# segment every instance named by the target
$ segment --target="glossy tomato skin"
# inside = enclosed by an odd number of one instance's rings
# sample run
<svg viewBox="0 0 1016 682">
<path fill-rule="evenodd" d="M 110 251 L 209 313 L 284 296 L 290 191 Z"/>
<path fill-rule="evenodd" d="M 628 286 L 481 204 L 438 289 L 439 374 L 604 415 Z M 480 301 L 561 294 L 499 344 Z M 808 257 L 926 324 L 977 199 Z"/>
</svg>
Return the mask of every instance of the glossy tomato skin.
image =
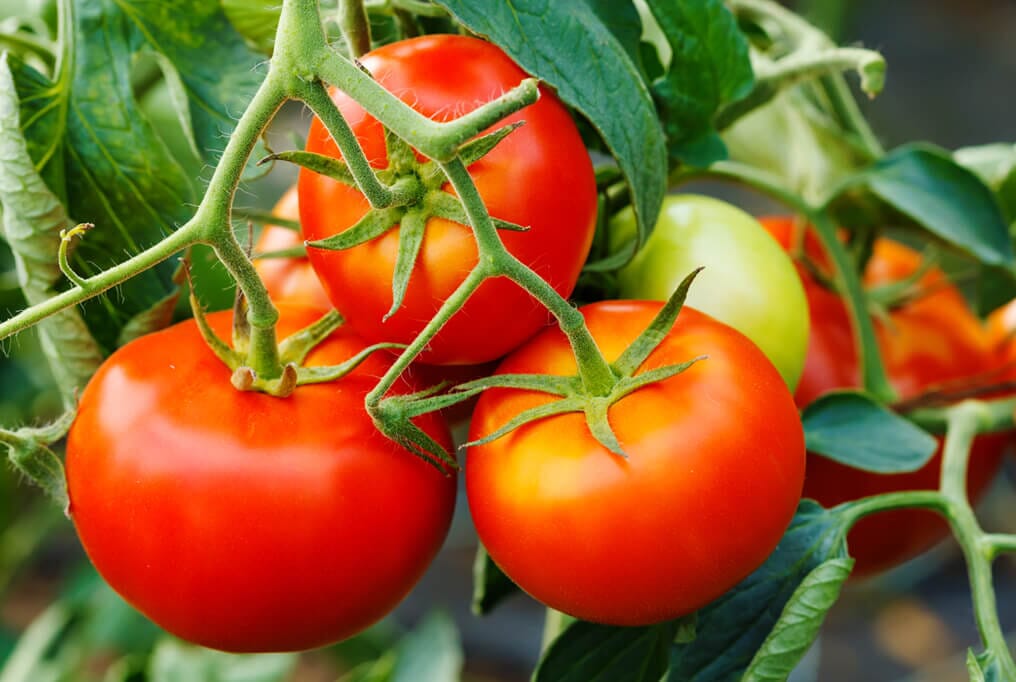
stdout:
<svg viewBox="0 0 1016 682">
<path fill-rule="evenodd" d="M 532 422 L 491 443 L 468 449 L 466 479 L 469 506 L 480 538 L 495 562 L 525 591 L 548 606 L 589 621 L 629 626 L 660 622 L 689 613 L 721 595 L 763 563 L 775 547 L 794 514 L 801 492 L 805 461 L 802 428 L 791 394 L 776 369 L 747 337 L 703 314 L 685 307 L 671 333 L 643 365 L 641 371 L 709 354 L 682 374 L 633 393 L 611 407 L 608 417 L 628 457 L 611 454 L 590 436 L 582 414 L 567 414 Z M 597 302 L 581 309 L 592 334 L 608 359 L 613 360 L 645 328 L 663 304 L 649 301 Z M 505 359 L 498 372 L 574 374 L 575 364 L 566 338 L 555 327 L 540 334 Z M 477 439 L 495 430 L 521 411 L 548 401 L 546 393 L 494 388 L 483 393 L 474 414 L 469 438 Z"/>
<path fill-rule="evenodd" d="M 541 87 L 540 100 L 497 125 L 526 122 L 469 169 L 492 216 L 531 228 L 526 232 L 499 231 L 505 246 L 566 297 L 572 291 L 591 244 L 596 212 L 595 182 L 591 162 L 567 110 L 552 93 Z M 360 335 L 371 341 L 411 342 L 478 261 L 475 243 L 469 227 L 431 217 L 402 308 L 385 323 L 381 320 L 392 304 L 392 277 L 397 256 L 398 230 L 393 230 L 363 245 L 343 251 L 309 250 L 310 259 L 331 301 Z M 363 56 L 360 61 L 383 86 L 425 115 L 438 120 L 457 118 L 519 84 L 527 75 L 493 44 L 465 36 L 433 35 L 390 44 Z M 475 364 L 499 358 L 550 321 L 547 311 L 518 286 L 503 277 L 487 280 L 434 339 L 420 360 L 435 364 Z M 359 191 L 303 169 L 299 181 L 301 219 L 305 237 L 314 241 L 341 232 L 357 222 L 369 208 Z M 381 125 L 344 94 L 337 92 L 332 97 L 349 122 L 373 165 L 379 169 L 387 164 Z M 338 149 L 318 119 L 313 120 L 308 137 L 307 150 L 338 157 Z"/>
<path fill-rule="evenodd" d="M 271 258 L 254 260 L 254 264 L 274 303 L 287 303 L 309 306 L 325 311 L 330 310 L 332 306 L 307 258 Z M 300 232 L 276 225 L 265 225 L 254 248 L 255 253 L 261 253 L 284 250 L 304 245 Z M 296 185 L 285 192 L 273 209 L 273 214 L 286 219 L 299 220 L 299 201 Z"/>
<path fill-rule="evenodd" d="M 697 267 L 705 267 L 688 293 L 687 304 L 737 329 L 756 343 L 779 370 L 793 391 L 802 371 L 807 348 L 809 326 L 807 301 L 792 261 L 776 241 L 751 215 L 728 203 L 711 197 L 687 194 L 666 196 L 653 232 L 629 264 L 617 274 L 622 298 L 667 300 L 685 276 Z M 619 244 L 634 236 L 636 228 L 634 212 L 629 207 L 611 220 L 611 241 Z"/>
<path fill-rule="evenodd" d="M 98 571 L 127 601 L 171 633 L 204 646 L 235 652 L 301 650 L 317 647 L 353 635 L 388 613 L 411 589 L 436 554 L 449 527 L 455 499 L 455 480 L 379 435 L 361 404 L 387 364 L 376 356 L 336 383 L 302 386 L 286 399 L 232 389 L 227 368 L 207 349 L 191 320 L 130 343 L 111 356 L 85 389 L 67 445 L 67 474 L 72 518 L 85 549 Z M 364 342 L 341 329 L 311 353 L 308 364 L 334 364 L 363 348 Z M 283 308 L 280 333 L 292 332 L 315 319 L 317 310 L 290 308 Z M 452 445 L 445 425 L 432 415 L 419 424 L 446 447 Z M 228 335 L 229 313 L 211 315 L 212 326 Z"/>
<path fill-rule="evenodd" d="M 926 294 L 891 311 L 889 324 L 875 318 L 875 331 L 889 379 L 901 399 L 913 398 L 936 386 L 975 378 L 991 370 L 994 361 L 987 335 L 956 288 L 947 283 L 944 273 L 934 268 L 920 280 Z M 861 385 L 856 347 L 846 306 L 839 296 L 819 285 L 801 268 L 813 324 L 804 372 L 794 397 L 802 408 L 830 390 Z M 921 510 L 898 510 L 864 518 L 849 533 L 848 546 L 856 562 L 854 576 L 877 574 L 923 552 L 947 535 L 948 527 L 935 513 Z M 826 506 L 887 492 L 938 488 L 941 463 L 941 438 L 939 449 L 925 467 L 913 473 L 877 474 L 852 468 L 810 453 L 804 495 Z M 883 239 L 877 241 L 863 281 L 868 287 L 902 280 L 920 267 L 920 254 L 898 243 Z M 977 437 L 972 451 L 967 490 L 975 501 L 986 489 L 999 467 L 1006 436 L 997 434 Z M 788 218 L 767 218 L 762 221 L 784 245 L 789 245 L 792 226 Z"/>
</svg>

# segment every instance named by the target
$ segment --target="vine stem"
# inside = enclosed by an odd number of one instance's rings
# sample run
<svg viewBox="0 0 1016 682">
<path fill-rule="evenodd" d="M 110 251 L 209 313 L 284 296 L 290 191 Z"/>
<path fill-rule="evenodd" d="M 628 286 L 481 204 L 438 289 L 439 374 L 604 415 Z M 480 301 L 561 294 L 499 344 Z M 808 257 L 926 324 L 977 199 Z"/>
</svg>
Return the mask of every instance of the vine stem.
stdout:
<svg viewBox="0 0 1016 682">
<path fill-rule="evenodd" d="M 371 36 L 369 22 L 363 0 L 340 0 L 338 8 L 339 25 L 348 47 L 350 54 L 353 58 L 358 58 L 369 51 L 371 47 Z"/>
<path fill-rule="evenodd" d="M 836 229 L 823 210 L 815 207 L 782 185 L 779 179 L 766 172 L 736 162 L 720 161 L 705 169 L 692 168 L 679 170 L 671 175 L 671 183 L 675 184 L 701 178 L 712 178 L 733 181 L 753 188 L 795 210 L 811 223 L 825 250 L 832 260 L 837 274 L 843 287 L 857 344 L 864 389 L 883 402 L 892 403 L 895 399 L 895 392 L 889 383 L 879 351 L 872 321 L 867 311 L 866 298 L 861 281 L 851 264 L 848 254 L 836 235 Z"/>
</svg>

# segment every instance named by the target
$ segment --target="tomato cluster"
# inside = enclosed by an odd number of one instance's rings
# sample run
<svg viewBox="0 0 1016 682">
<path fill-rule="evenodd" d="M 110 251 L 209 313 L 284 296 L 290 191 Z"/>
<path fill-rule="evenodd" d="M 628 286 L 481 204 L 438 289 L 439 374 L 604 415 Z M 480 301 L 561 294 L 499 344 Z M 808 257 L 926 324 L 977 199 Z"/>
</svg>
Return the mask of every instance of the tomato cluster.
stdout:
<svg viewBox="0 0 1016 682">
<path fill-rule="evenodd" d="M 624 454 L 604 446 L 582 409 L 537 418 L 489 442 L 484 438 L 556 396 L 530 388 L 486 389 L 472 413 L 465 489 L 478 534 L 493 559 L 520 587 L 547 605 L 586 620 L 619 625 L 649 625 L 688 614 L 726 592 L 764 562 L 781 539 L 803 494 L 827 505 L 889 490 L 935 486 L 939 456 L 917 473 L 878 477 L 806 453 L 799 409 L 831 389 L 858 385 L 857 354 L 844 302 L 786 254 L 793 225 L 782 219 L 757 220 L 714 198 L 668 197 L 655 232 L 617 279 L 625 301 L 596 302 L 580 310 L 605 361 L 615 362 L 652 322 L 682 278 L 703 263 L 708 269 L 677 318 L 633 376 L 695 360 L 685 370 L 617 397 L 587 395 L 584 410 L 601 409 Z M 190 321 L 130 343 L 112 356 L 88 385 L 68 440 L 67 470 L 71 517 L 96 568 L 125 598 L 166 629 L 193 642 L 230 651 L 301 650 L 347 637 L 382 617 L 411 589 L 443 542 L 455 501 L 455 472 L 426 462 L 380 434 L 364 407 L 364 398 L 391 365 L 392 356 L 378 352 L 337 382 L 298 386 L 287 399 L 233 390 L 229 372 Z M 476 264 L 479 252 L 469 226 L 431 215 L 400 307 L 387 318 L 402 241 L 399 225 L 353 248 L 337 251 L 309 248 L 307 258 L 264 258 L 256 267 L 281 311 L 280 333 L 291 334 L 334 305 L 347 321 L 304 360 L 309 366 L 338 364 L 375 342 L 411 343 Z M 492 217 L 528 228 L 499 233 L 508 251 L 566 298 L 575 286 L 593 237 L 598 202 L 592 165 L 569 111 L 544 89 L 538 102 L 501 123 L 526 122 L 468 168 Z M 405 393 L 491 371 L 469 365 L 503 358 L 495 373 L 578 377 L 575 350 L 541 304 L 515 282 L 500 277 L 485 281 L 434 338 L 419 359 L 433 365 L 467 365 L 462 370 L 411 368 L 391 391 Z M 971 379 L 995 366 L 987 335 L 941 272 L 931 270 L 919 280 L 926 293 L 892 308 L 877 329 L 893 387 L 906 399 L 945 382 Z M 460 116 L 518 84 L 526 75 L 496 45 L 464 36 L 429 36 L 384 46 L 360 59 L 380 84 L 420 112 L 439 121 Z M 261 253 L 287 249 L 351 230 L 371 208 L 357 188 L 303 168 L 298 184 L 275 207 L 280 218 L 299 219 L 303 234 L 269 225 L 256 246 Z M 925 549 L 944 529 L 924 512 L 906 511 L 863 520 L 849 538 L 860 572 L 879 571 Z M 347 95 L 332 96 L 375 169 L 388 167 L 385 131 Z M 899 245 L 880 240 L 864 276 L 869 286 L 898 281 L 919 268 L 919 256 Z M 976 496 L 998 467 L 1000 441 L 984 438 L 978 443 L 968 483 Z M 320 120 L 313 120 L 306 150 L 339 158 L 339 150 Z M 413 423 L 451 452 L 445 416 L 431 411 Z M 631 211 L 614 217 L 609 240 L 619 245 L 635 234 Z M 212 328 L 227 331 L 229 315 L 213 315 Z"/>
</svg>

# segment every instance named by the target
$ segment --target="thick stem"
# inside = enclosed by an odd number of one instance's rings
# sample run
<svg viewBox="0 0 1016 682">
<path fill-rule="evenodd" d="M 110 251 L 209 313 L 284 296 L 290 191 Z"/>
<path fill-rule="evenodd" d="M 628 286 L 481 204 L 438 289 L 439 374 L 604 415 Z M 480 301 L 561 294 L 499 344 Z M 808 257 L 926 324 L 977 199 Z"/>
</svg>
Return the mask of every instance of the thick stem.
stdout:
<svg viewBox="0 0 1016 682">
<path fill-rule="evenodd" d="M 371 50 L 371 40 L 370 27 L 366 11 L 362 0 L 340 0 L 338 9 L 339 17 L 339 25 L 352 58 L 357 58 Z"/>
<path fill-rule="evenodd" d="M 850 314 L 857 344 L 864 388 L 883 402 L 890 403 L 895 399 L 895 393 L 889 382 L 879 353 L 872 320 L 868 314 L 863 286 L 858 275 L 852 266 L 845 248 L 836 236 L 836 230 L 823 211 L 815 208 L 794 193 L 782 186 L 778 178 L 749 166 L 732 162 L 718 162 L 706 169 L 684 169 L 671 175 L 671 185 L 700 178 L 715 178 L 729 180 L 749 186 L 779 201 L 804 216 L 813 226 L 833 264 L 842 285 Z"/>
<path fill-rule="evenodd" d="M 991 400 L 979 401 L 979 433 L 987 433 L 1011 430 L 1015 425 L 1014 414 L 1016 410 L 1016 398 L 1006 398 Z M 926 430 L 935 433 L 945 433 L 953 407 L 944 408 L 920 408 L 905 412 L 907 418 Z"/>
<path fill-rule="evenodd" d="M 420 114 L 406 105 L 353 63 L 330 50 L 323 50 L 314 72 L 325 82 L 336 86 L 362 105 L 366 111 L 401 138 L 430 159 L 448 161 L 455 157 L 459 147 L 473 137 L 508 116 L 535 102 L 539 95 L 536 79 L 527 79 L 498 98 L 479 107 L 465 115 L 444 123 L 440 123 Z"/>
<path fill-rule="evenodd" d="M 521 286 L 544 305 L 557 319 L 563 331 L 567 336 L 575 354 L 579 375 L 588 394 L 598 396 L 608 395 L 618 381 L 587 328 L 582 314 L 557 292 L 541 277 L 506 250 L 488 213 L 476 186 L 463 163 L 457 159 L 441 166 L 460 199 L 475 233 L 481 262 L 487 261 L 495 272 L 508 277 Z"/>
</svg>

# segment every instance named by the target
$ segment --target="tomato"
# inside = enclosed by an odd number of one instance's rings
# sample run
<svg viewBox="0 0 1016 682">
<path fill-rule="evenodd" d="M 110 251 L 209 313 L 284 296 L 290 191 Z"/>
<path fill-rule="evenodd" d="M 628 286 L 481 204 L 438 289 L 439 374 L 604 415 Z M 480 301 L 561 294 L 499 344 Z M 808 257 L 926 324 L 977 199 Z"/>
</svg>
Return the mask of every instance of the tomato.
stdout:
<svg viewBox="0 0 1016 682">
<path fill-rule="evenodd" d="M 571 293 L 591 244 L 596 212 L 595 182 L 591 162 L 565 106 L 549 91 L 542 87 L 539 101 L 501 122 L 500 126 L 524 120 L 526 124 L 504 139 L 494 150 L 469 167 L 489 212 L 495 217 L 531 228 L 527 232 L 499 231 L 506 248 L 540 275 L 564 297 Z M 357 247 L 342 251 L 309 250 L 310 259 L 332 303 L 366 340 L 410 343 L 477 262 L 477 251 L 470 227 L 433 217 L 428 220 L 425 237 L 402 306 L 386 323 L 381 320 L 392 304 L 392 281 L 399 238 L 398 228 Z M 493 44 L 465 36 L 433 35 L 386 45 L 359 59 L 382 85 L 424 114 L 440 121 L 459 117 L 520 83 L 527 75 Z M 505 277 L 487 280 L 432 341 L 420 360 L 436 364 L 471 364 L 492 360 L 511 350 L 549 322 L 548 312 L 526 292 Z M 369 204 L 357 190 L 302 168 L 299 181 L 301 219 L 305 238 L 318 240 L 346 230 L 365 214 Z M 382 126 L 346 95 L 336 92 L 332 97 L 350 123 L 367 155 L 377 169 L 386 165 Z M 338 149 L 318 119 L 313 120 L 308 137 L 307 150 L 338 157 Z"/>
<path fill-rule="evenodd" d="M 442 472 L 380 435 L 363 408 L 364 397 L 388 363 L 375 355 L 345 378 L 333 383 L 301 386 L 286 399 L 232 389 L 229 369 L 209 351 L 191 320 L 125 345 L 104 363 L 81 396 L 79 412 L 68 438 L 66 465 L 72 519 L 86 551 L 100 573 L 121 596 L 169 632 L 205 646 L 235 652 L 305 650 L 351 636 L 386 615 L 413 587 L 437 552 L 448 529 L 455 501 L 455 476 Z M 335 364 L 361 350 L 365 343 L 342 328 L 310 353 L 308 365 Z M 285 307 L 279 333 L 290 333 L 314 320 L 317 310 Z M 446 447 L 452 445 L 446 427 L 436 415 L 422 417 L 418 424 Z M 228 313 L 209 316 L 213 327 L 227 335 L 231 317 Z"/>
<path fill-rule="evenodd" d="M 1003 373 L 1003 378 L 1013 378 L 1016 374 L 1016 299 L 991 313 L 988 318 L 988 332 L 992 343 L 997 353 L 999 366 Z"/>
<path fill-rule="evenodd" d="M 671 195 L 666 198 L 656 225 L 643 247 L 618 275 L 621 296 L 625 298 L 666 300 L 689 272 L 700 265 L 705 268 L 689 291 L 687 305 L 707 313 L 739 330 L 756 343 L 776 366 L 790 387 L 795 387 L 802 371 L 807 347 L 809 323 L 807 302 L 793 263 L 785 252 L 751 215 L 725 202 L 705 196 Z M 636 229 L 634 213 L 629 207 L 611 221 L 611 239 L 617 245 L 633 237 Z"/>
<path fill-rule="evenodd" d="M 786 384 L 758 348 L 739 332 L 694 309 L 684 308 L 671 332 L 639 369 L 643 371 L 708 355 L 679 375 L 633 392 L 610 407 L 609 420 L 628 458 L 609 452 L 589 434 L 584 415 L 573 412 L 532 422 L 488 444 L 470 447 L 465 465 L 469 506 L 479 535 L 493 560 L 525 591 L 548 606 L 585 620 L 618 625 L 643 625 L 680 617 L 717 598 L 759 566 L 776 546 L 794 514 L 801 492 L 805 461 L 803 433 L 798 413 Z M 610 301 L 582 307 L 588 327 L 607 358 L 614 359 L 645 328 L 663 305 L 654 301 Z M 565 335 L 551 327 L 505 358 L 498 373 L 574 374 L 577 368 Z M 486 436 L 523 411 L 554 399 L 548 394 L 514 389 L 490 389 L 481 396 L 471 426 L 471 440 Z"/>
<path fill-rule="evenodd" d="M 275 303 L 292 303 L 311 306 L 328 311 L 332 306 L 306 257 L 270 258 L 255 260 L 255 267 Z M 285 250 L 303 245 L 303 239 L 299 232 L 279 226 L 265 225 L 254 248 L 255 253 L 261 253 Z M 294 220 L 299 220 L 299 201 L 295 185 L 283 195 L 273 209 L 273 214 L 282 218 Z"/>
<path fill-rule="evenodd" d="M 919 281 L 926 293 L 890 311 L 888 321 L 874 320 L 878 343 L 891 384 L 902 399 L 912 398 L 946 383 L 973 379 L 993 368 L 993 358 L 985 331 L 960 294 L 939 269 L 933 268 Z M 804 371 L 794 397 L 802 408 L 830 390 L 860 386 L 859 364 L 849 316 L 842 298 L 820 285 L 801 268 L 812 321 L 810 341 Z M 881 572 L 919 554 L 947 535 L 947 525 L 933 512 L 922 510 L 897 510 L 862 519 L 849 534 L 848 545 L 857 562 L 853 573 L 859 576 Z M 851 468 L 817 455 L 809 455 L 804 494 L 826 506 L 887 492 L 938 488 L 941 463 L 941 448 L 923 468 L 911 473 L 879 474 Z M 880 238 L 864 275 L 864 283 L 871 287 L 905 279 L 920 267 L 921 255 L 905 246 Z M 973 447 L 967 486 L 973 500 L 982 494 L 999 468 L 1005 435 L 978 436 Z M 769 218 L 762 221 L 784 245 L 790 245 L 791 219 Z"/>
</svg>

